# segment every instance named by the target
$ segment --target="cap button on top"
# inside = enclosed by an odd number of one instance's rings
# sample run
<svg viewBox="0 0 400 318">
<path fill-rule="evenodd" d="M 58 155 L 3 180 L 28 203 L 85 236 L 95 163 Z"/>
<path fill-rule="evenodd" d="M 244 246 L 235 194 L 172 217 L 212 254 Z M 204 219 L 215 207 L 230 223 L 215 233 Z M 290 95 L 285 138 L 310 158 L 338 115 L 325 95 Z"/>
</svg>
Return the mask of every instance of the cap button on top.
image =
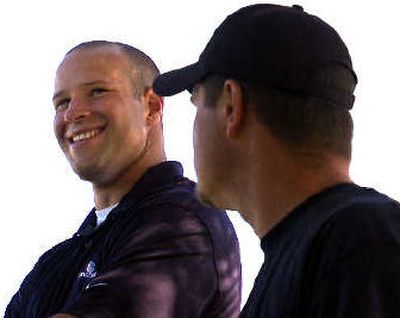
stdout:
<svg viewBox="0 0 400 318">
<path fill-rule="evenodd" d="M 293 5 L 292 6 L 292 7 L 299 10 L 304 11 L 303 7 L 299 5 L 295 4 Z"/>
</svg>

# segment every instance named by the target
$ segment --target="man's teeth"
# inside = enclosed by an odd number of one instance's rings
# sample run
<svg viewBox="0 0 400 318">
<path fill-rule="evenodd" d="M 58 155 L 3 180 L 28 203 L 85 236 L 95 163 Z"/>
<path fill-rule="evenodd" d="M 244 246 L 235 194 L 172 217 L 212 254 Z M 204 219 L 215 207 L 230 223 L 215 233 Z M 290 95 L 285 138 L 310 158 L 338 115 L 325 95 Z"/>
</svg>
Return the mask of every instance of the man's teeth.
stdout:
<svg viewBox="0 0 400 318">
<path fill-rule="evenodd" d="M 81 141 L 87 139 L 92 138 L 98 134 L 98 130 L 92 130 L 87 132 L 86 132 L 76 135 L 72 137 L 72 141 L 75 142 Z"/>
</svg>

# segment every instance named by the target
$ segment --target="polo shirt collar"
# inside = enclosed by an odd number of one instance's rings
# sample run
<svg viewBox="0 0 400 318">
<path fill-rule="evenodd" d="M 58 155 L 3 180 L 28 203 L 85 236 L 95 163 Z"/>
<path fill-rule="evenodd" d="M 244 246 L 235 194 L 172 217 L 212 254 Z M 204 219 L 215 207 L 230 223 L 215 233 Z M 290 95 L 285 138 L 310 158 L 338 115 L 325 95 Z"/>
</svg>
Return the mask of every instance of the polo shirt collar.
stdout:
<svg viewBox="0 0 400 318">
<path fill-rule="evenodd" d="M 142 198 L 150 194 L 158 192 L 162 189 L 173 183 L 173 181 L 183 177 L 183 167 L 179 162 L 173 161 L 166 161 L 148 169 L 139 180 L 135 183 L 133 187 L 121 200 L 119 205 L 111 211 L 107 218 L 115 218 L 119 211 L 125 210 L 133 205 Z M 75 235 L 78 236 L 82 235 L 86 236 L 92 233 L 96 226 L 96 221 L 95 208 L 91 211 Z"/>
</svg>

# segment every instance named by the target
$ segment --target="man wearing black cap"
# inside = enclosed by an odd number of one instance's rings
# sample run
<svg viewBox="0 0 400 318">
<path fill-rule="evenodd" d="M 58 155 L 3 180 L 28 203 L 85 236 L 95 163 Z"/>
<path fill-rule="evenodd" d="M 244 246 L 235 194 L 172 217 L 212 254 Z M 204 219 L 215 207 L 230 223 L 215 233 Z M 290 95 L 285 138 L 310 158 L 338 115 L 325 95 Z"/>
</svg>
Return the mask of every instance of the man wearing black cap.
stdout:
<svg viewBox="0 0 400 318">
<path fill-rule="evenodd" d="M 194 193 L 194 183 L 183 176 L 182 166 L 178 162 L 166 161 L 162 125 L 163 99 L 153 92 L 152 83 L 159 72 L 153 61 L 143 52 L 126 44 L 103 41 L 93 41 L 79 44 L 67 53 L 57 71 L 54 96 L 55 116 L 55 134 L 61 148 L 73 169 L 81 179 L 92 182 L 95 206 L 74 236 L 57 245 L 43 255 L 26 278 L 8 306 L 5 314 L 5 318 L 36 317 L 69 318 L 73 317 L 118 318 L 126 317 L 149 318 L 237 317 L 239 313 L 241 277 L 238 242 L 232 225 L 225 212 L 200 205 Z"/>
<path fill-rule="evenodd" d="M 192 93 L 191 99 L 197 110 L 194 127 L 195 166 L 198 176 L 197 192 L 201 199 L 211 205 L 240 211 L 242 215 L 252 226 L 260 239 L 265 258 L 251 294 L 242 312 L 242 317 L 400 317 L 400 203 L 372 189 L 360 187 L 352 182 L 349 175 L 353 123 L 349 112 L 354 102 L 353 93 L 357 80 L 347 48 L 335 30 L 317 17 L 308 14 L 299 6 L 290 7 L 261 4 L 243 8 L 229 16 L 216 30 L 197 63 L 159 76 L 154 83 L 155 92 L 163 96 L 170 96 L 186 89 Z"/>
</svg>

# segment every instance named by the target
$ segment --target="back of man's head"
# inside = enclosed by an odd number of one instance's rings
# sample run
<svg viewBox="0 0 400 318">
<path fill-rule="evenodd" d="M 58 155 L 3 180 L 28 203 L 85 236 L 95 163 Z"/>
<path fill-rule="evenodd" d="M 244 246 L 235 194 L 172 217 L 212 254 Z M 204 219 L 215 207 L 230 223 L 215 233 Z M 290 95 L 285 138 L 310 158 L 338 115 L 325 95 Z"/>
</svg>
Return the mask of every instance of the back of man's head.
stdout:
<svg viewBox="0 0 400 318">
<path fill-rule="evenodd" d="M 353 122 L 349 110 L 339 106 L 332 101 L 289 92 L 244 82 L 240 82 L 243 92 L 244 101 L 249 111 L 254 112 L 256 119 L 268 128 L 273 135 L 280 139 L 297 152 L 325 152 L 340 155 L 347 159 L 351 159 L 351 144 L 353 132 Z M 353 92 L 355 85 L 352 75 L 341 66 L 331 65 L 317 71 L 314 75 L 319 82 L 325 82 L 326 86 L 335 89 L 343 89 Z M 203 82 L 205 93 L 205 106 L 215 106 L 222 92 L 226 78 L 221 76 L 209 76 Z"/>
</svg>

